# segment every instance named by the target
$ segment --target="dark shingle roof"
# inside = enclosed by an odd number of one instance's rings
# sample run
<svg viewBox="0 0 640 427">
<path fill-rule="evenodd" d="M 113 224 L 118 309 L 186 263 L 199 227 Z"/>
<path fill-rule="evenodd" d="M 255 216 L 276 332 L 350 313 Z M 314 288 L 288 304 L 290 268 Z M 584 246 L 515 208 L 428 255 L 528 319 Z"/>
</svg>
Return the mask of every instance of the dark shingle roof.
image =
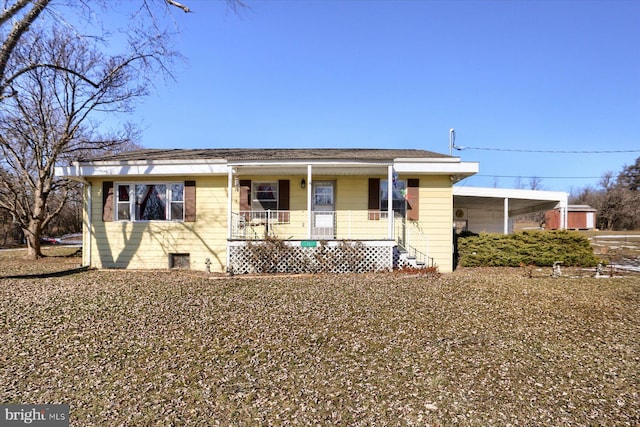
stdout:
<svg viewBox="0 0 640 427">
<path fill-rule="evenodd" d="M 105 161 L 121 161 L 166 160 L 216 160 L 239 161 L 246 160 L 250 161 L 258 160 L 389 160 L 400 158 L 449 158 L 450 156 L 425 150 L 407 149 L 365 149 L 361 148 L 341 149 L 320 148 L 304 149 L 262 149 L 256 148 L 254 149 L 147 149 L 121 153 L 80 160 L 84 162 Z"/>
</svg>

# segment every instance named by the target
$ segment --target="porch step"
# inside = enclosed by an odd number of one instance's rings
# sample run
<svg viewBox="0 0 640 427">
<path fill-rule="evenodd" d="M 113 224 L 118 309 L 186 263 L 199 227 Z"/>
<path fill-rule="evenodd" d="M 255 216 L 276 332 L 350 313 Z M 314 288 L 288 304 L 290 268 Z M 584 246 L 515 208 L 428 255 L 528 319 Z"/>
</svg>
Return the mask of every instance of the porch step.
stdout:
<svg viewBox="0 0 640 427">
<path fill-rule="evenodd" d="M 419 260 L 414 256 L 409 255 L 407 251 L 398 248 L 398 268 L 402 269 L 403 268 L 418 268 L 416 269 L 426 268 L 426 263 Z"/>
</svg>

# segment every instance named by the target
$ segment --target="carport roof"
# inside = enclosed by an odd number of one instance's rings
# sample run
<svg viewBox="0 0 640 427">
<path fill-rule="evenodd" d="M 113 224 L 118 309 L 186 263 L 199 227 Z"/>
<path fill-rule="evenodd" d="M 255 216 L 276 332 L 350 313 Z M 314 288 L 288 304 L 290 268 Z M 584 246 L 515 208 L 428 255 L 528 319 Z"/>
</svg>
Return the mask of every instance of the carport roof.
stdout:
<svg viewBox="0 0 640 427">
<path fill-rule="evenodd" d="M 566 192 L 531 190 L 475 187 L 471 187 L 453 186 L 453 199 L 454 208 L 462 208 L 481 209 L 491 211 L 504 211 L 505 199 L 508 199 L 508 217 L 524 214 L 553 209 L 558 206 L 567 206 L 568 195 Z"/>
</svg>

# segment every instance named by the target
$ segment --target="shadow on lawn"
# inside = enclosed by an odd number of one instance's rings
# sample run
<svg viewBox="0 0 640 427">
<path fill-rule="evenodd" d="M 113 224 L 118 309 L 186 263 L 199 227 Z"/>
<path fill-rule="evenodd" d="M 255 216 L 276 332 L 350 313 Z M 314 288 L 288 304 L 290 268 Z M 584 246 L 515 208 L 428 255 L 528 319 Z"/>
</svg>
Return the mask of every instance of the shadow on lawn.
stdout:
<svg viewBox="0 0 640 427">
<path fill-rule="evenodd" d="M 87 266 L 76 268 L 59 271 L 43 273 L 10 275 L 0 276 L 0 279 L 28 279 L 32 278 L 36 279 L 45 278 L 50 278 L 63 277 L 83 272 L 88 271 L 89 267 Z"/>
</svg>

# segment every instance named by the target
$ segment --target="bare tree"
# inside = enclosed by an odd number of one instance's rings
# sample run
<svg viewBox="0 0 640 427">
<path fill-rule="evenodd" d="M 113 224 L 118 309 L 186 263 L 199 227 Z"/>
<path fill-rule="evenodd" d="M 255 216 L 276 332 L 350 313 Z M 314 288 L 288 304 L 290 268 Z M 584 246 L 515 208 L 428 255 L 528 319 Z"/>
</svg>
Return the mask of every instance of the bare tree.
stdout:
<svg viewBox="0 0 640 427">
<path fill-rule="evenodd" d="M 534 176 L 529 179 L 529 189 L 532 190 L 542 190 L 543 188 L 542 183 L 542 179 L 539 177 Z"/>
<path fill-rule="evenodd" d="M 0 160 L 0 211 L 10 214 L 25 234 L 29 256 L 35 258 L 41 255 L 39 238 L 42 231 L 60 211 L 68 207 L 67 200 L 74 189 L 66 182 L 54 178 L 53 169 L 56 164 L 62 164 L 93 150 L 121 150 L 132 141 L 134 127 L 127 127 L 111 135 L 99 135 L 96 114 L 131 111 L 134 100 L 146 94 L 151 82 L 140 79 L 146 76 L 157 76 L 158 67 L 169 76 L 171 59 L 179 56 L 170 47 L 174 34 L 163 28 L 163 15 L 173 10 L 192 11 L 187 5 L 174 0 L 140 0 L 125 5 L 137 7 L 132 13 L 128 29 L 121 34 L 129 48 L 124 55 L 108 56 L 102 54 L 98 44 L 108 46 L 109 32 L 103 29 L 99 17 L 123 6 L 123 2 L 108 0 L 5 0 L 0 11 L 0 99 L 3 107 L 0 111 L 0 150 L 4 156 Z M 89 30 L 95 34 L 83 34 L 70 21 L 90 23 Z M 243 6 L 240 0 L 224 0 L 234 11 Z M 72 13 L 78 20 L 65 20 Z"/>
<path fill-rule="evenodd" d="M 37 64 L 28 64 L 11 70 L 7 68 L 16 48 L 21 40 L 29 31 L 35 23 L 42 23 L 47 20 L 42 17 L 48 17 L 52 27 L 60 24 L 70 12 L 80 18 L 84 17 L 90 19 L 110 10 L 116 10 L 123 7 L 123 3 L 110 0 L 55 0 L 5 0 L 0 15 L 0 35 L 2 43 L 0 47 L 0 100 L 12 95 L 9 89 L 13 81 L 23 73 L 28 71 L 33 67 L 46 67 L 54 65 L 45 63 Z M 172 9 L 187 12 L 192 12 L 188 6 L 175 0 L 138 0 L 138 9 L 131 17 L 130 22 L 138 26 L 127 34 L 132 45 L 138 44 L 142 40 L 151 41 L 156 39 L 165 44 L 168 33 L 158 24 L 163 21 L 157 18 Z M 225 0 L 227 5 L 235 11 L 239 8 L 244 6 L 240 0 Z M 65 71 L 74 72 L 73 68 Z M 103 33 L 97 37 L 104 37 Z"/>
<path fill-rule="evenodd" d="M 132 111 L 135 100 L 147 94 L 148 82 L 139 78 L 153 73 L 153 69 L 162 65 L 161 52 L 133 53 L 128 55 L 106 56 L 85 38 L 78 37 L 70 31 L 56 30 L 51 34 L 35 31 L 25 36 L 15 49 L 6 69 L 10 70 L 27 65 L 28 69 L 10 82 L 11 97 L 5 99 L 0 114 L 0 150 L 3 156 L 0 160 L 0 208 L 10 211 L 24 232 L 30 258 L 41 257 L 40 240 L 42 231 L 64 207 L 72 189 L 69 182 L 54 178 L 54 166 L 69 162 L 92 150 L 115 150 L 132 139 L 132 127 L 126 127 L 117 133 L 103 135 L 98 132 L 98 122 L 92 120 L 92 115 Z M 29 67 L 29 64 L 45 64 L 51 64 L 46 67 Z"/>
</svg>

